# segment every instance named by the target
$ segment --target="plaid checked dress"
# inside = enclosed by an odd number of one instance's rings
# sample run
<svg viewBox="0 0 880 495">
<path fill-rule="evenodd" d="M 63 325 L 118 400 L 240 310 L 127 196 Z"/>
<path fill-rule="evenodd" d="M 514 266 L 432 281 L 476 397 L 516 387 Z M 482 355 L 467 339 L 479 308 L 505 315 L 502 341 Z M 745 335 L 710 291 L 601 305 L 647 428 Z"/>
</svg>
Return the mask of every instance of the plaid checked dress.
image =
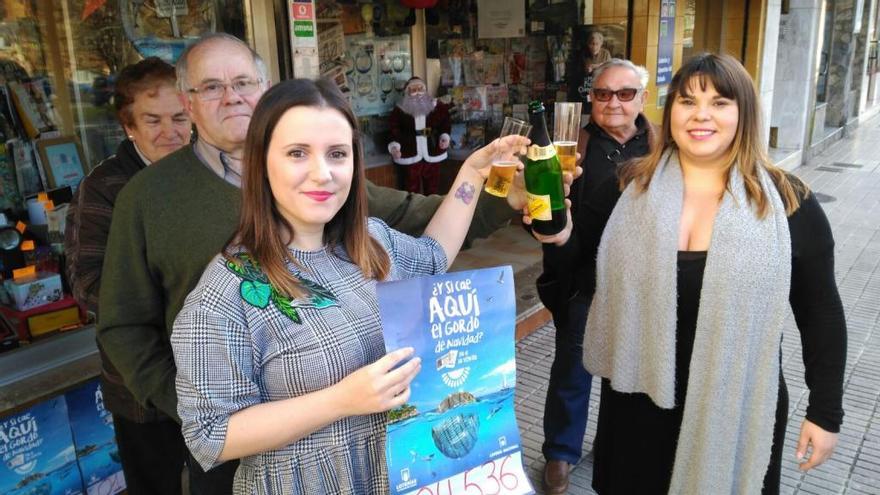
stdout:
<svg viewBox="0 0 880 495">
<path fill-rule="evenodd" d="M 177 368 L 177 390 L 183 435 L 190 450 L 205 470 L 215 466 L 224 444 L 229 417 L 238 411 L 260 403 L 290 398 L 327 388 L 358 369 L 377 360 L 385 353 L 374 280 L 366 279 L 341 248 L 308 252 L 291 250 L 291 254 L 308 270 L 302 273 L 290 264 L 292 272 L 329 293 L 329 298 L 294 299 L 290 304 L 299 319 L 298 323 L 273 300 L 261 308 L 244 299 L 246 280 L 229 268 L 224 258 L 219 255 L 211 262 L 175 320 L 172 342 Z M 388 482 L 384 453 L 386 417 L 385 413 L 344 418 L 285 447 L 243 458 L 233 484 L 235 494 L 387 494 Z M 427 237 L 416 239 L 397 232 L 379 220 L 369 219 L 369 233 L 383 245 L 391 258 L 391 280 L 443 273 L 447 262 L 440 244 Z"/>
</svg>

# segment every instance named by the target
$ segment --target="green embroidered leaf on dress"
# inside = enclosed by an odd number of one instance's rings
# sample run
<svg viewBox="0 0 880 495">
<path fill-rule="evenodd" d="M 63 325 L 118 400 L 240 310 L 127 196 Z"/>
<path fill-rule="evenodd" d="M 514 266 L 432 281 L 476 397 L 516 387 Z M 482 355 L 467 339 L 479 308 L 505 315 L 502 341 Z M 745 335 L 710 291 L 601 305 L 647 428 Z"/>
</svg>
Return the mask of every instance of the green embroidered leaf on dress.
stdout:
<svg viewBox="0 0 880 495">
<path fill-rule="evenodd" d="M 309 294 L 303 299 L 294 300 L 282 295 L 269 284 L 268 278 L 260 268 L 258 263 L 248 253 L 238 253 L 233 256 L 241 263 L 228 259 L 225 264 L 228 269 L 244 280 L 240 284 L 240 295 L 247 303 L 261 309 L 265 309 L 271 301 L 279 311 L 296 323 L 303 323 L 297 308 L 312 307 L 320 309 L 338 304 L 337 300 L 331 292 L 322 286 L 300 276 L 299 280 Z"/>
<path fill-rule="evenodd" d="M 259 267 L 258 263 L 246 253 L 238 253 L 233 256 L 241 262 L 239 264 L 231 260 L 227 260 L 226 263 L 227 268 L 246 280 L 257 281 L 263 283 L 268 283 L 268 278 Z"/>
<path fill-rule="evenodd" d="M 320 309 L 335 305 L 337 301 L 334 295 L 328 290 L 322 286 L 316 283 L 300 277 L 300 281 L 303 285 L 310 293 L 309 297 L 311 302 L 316 308 Z"/>
<path fill-rule="evenodd" d="M 270 285 L 257 281 L 245 280 L 241 282 L 240 288 L 240 292 L 243 299 L 250 304 L 261 309 L 263 309 L 267 307 L 269 303 L 271 294 L 274 292 Z"/>
<path fill-rule="evenodd" d="M 246 273 L 244 267 L 235 262 L 231 260 L 226 260 L 225 264 L 228 269 L 241 277 L 246 278 Z"/>
<path fill-rule="evenodd" d="M 295 307 L 293 307 L 291 299 L 283 296 L 273 289 L 271 295 L 272 302 L 279 311 L 296 323 L 301 323 L 301 319 Z"/>
</svg>

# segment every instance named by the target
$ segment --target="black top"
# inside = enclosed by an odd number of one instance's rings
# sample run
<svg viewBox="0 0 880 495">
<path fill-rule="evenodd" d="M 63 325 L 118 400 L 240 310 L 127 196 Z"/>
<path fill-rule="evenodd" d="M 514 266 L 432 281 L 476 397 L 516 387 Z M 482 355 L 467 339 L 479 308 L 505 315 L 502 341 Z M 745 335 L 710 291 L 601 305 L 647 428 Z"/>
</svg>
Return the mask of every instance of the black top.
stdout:
<svg viewBox="0 0 880 495">
<path fill-rule="evenodd" d="M 829 432 L 838 432 L 843 416 L 842 404 L 843 378 L 846 355 L 846 322 L 834 275 L 834 242 L 829 222 L 814 195 L 808 193 L 802 200 L 800 208 L 788 218 L 792 250 L 792 267 L 789 299 L 801 337 L 805 367 L 805 381 L 810 390 L 806 418 Z M 545 246 L 544 261 L 558 271 L 576 266 L 579 273 L 583 273 L 579 296 L 591 300 L 595 285 L 595 259 L 602 233 L 609 217 L 620 196 L 616 175 L 595 186 L 594 192 L 581 201 L 571 238 L 563 247 Z M 791 180 L 800 181 L 792 175 Z"/>
<path fill-rule="evenodd" d="M 608 379 L 603 379 L 597 432 L 594 442 L 593 487 L 600 494 L 613 493 L 666 494 L 670 484 L 685 405 L 690 362 L 695 336 L 700 295 L 707 251 L 679 251 L 677 267 L 677 317 L 675 351 L 675 407 L 668 409 L 659 408 L 645 393 L 624 393 L 613 390 Z M 781 453 L 781 442 L 774 442 L 771 458 L 775 460 Z M 775 430 L 781 426 L 783 435 L 786 421 L 777 422 Z M 632 458 L 645 458 L 645 462 L 633 463 Z M 787 414 L 787 405 L 782 403 L 782 407 Z"/>
<path fill-rule="evenodd" d="M 577 219 L 578 212 L 583 209 L 590 209 L 591 200 L 597 193 L 598 188 L 616 176 L 618 167 L 625 162 L 648 154 L 650 150 L 651 124 L 644 115 L 639 115 L 636 120 L 637 133 L 624 143 L 620 143 L 592 121 L 584 127 L 590 138 L 585 153 L 580 162 L 584 173 L 572 183 L 569 197 L 572 205 L 572 218 Z M 542 301 L 549 310 L 554 311 L 560 301 L 554 300 L 557 293 L 573 293 L 586 294 L 589 288 L 580 283 L 588 278 L 587 267 L 582 264 L 576 264 L 576 273 L 572 274 L 569 263 L 561 266 L 561 272 L 556 268 L 560 266 L 551 259 L 556 251 L 555 246 L 543 244 L 543 272 L 537 281 L 538 291 Z M 568 286 L 572 283 L 581 284 L 572 292 Z M 549 284 L 554 288 L 548 292 L 544 290 Z"/>
</svg>

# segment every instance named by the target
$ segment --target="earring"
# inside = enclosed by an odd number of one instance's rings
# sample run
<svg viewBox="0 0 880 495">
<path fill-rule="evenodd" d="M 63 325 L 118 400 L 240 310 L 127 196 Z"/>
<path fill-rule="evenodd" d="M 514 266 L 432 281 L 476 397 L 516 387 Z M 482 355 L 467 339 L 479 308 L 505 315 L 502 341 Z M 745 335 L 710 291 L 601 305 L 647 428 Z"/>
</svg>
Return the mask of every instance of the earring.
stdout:
<svg viewBox="0 0 880 495">
<path fill-rule="evenodd" d="M 129 135 L 127 136 L 129 140 L 134 141 L 134 139 L 133 135 Z"/>
</svg>

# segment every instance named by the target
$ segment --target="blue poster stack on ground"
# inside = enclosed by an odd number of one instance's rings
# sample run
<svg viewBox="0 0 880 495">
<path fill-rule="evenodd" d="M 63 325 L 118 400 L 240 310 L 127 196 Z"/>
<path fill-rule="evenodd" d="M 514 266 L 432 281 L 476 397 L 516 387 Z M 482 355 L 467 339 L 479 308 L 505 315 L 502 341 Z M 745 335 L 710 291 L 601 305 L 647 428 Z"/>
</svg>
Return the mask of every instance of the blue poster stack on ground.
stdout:
<svg viewBox="0 0 880 495">
<path fill-rule="evenodd" d="M 411 394 L 408 404 L 390 412 L 386 453 L 392 494 L 442 495 L 466 492 L 470 487 L 488 493 L 521 495 L 534 492 L 523 471 L 520 439 L 514 411 L 515 361 L 515 301 L 512 268 L 505 266 L 378 284 L 377 291 L 387 351 L 413 346 L 422 361 L 422 369 L 411 385 Z"/>
<path fill-rule="evenodd" d="M 0 487 L 0 493 L 11 495 L 82 495 L 82 484 L 69 423 L 67 406 L 64 397 L 60 396 L 41 403 L 23 412 L 0 419 Z"/>
<path fill-rule="evenodd" d="M 78 464 L 88 495 L 113 495 L 122 491 L 126 486 L 115 439 L 111 413 L 104 408 L 102 393 L 98 379 L 94 380 L 81 387 L 66 393 L 70 423 L 73 434 Z"/>
</svg>

